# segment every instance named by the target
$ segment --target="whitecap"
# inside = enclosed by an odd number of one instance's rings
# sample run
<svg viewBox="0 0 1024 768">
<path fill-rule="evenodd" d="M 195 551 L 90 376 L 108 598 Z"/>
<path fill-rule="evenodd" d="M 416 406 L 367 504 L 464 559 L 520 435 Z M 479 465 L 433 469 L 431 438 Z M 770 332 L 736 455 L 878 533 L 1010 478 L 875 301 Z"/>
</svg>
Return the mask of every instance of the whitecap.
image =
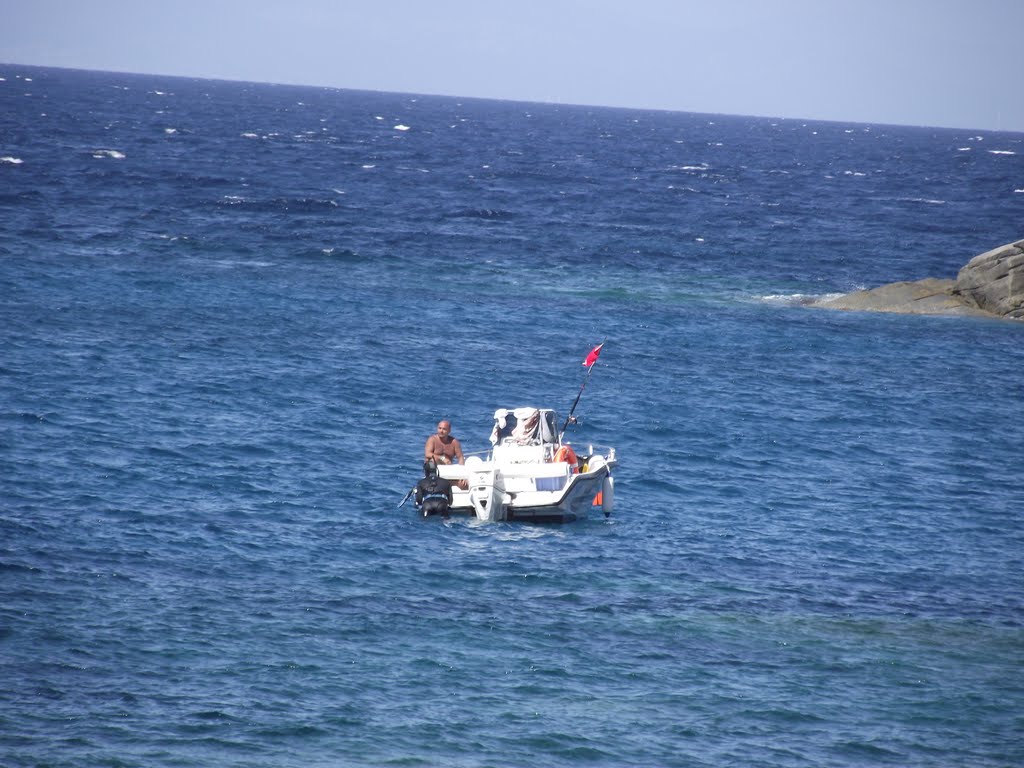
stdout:
<svg viewBox="0 0 1024 768">
<path fill-rule="evenodd" d="M 92 157 L 99 159 L 106 158 L 119 159 L 123 159 L 127 156 L 124 153 L 117 150 L 107 149 L 103 149 L 94 151 Z"/>
<path fill-rule="evenodd" d="M 251 132 L 246 132 L 241 134 L 241 137 L 254 139 L 259 138 L 258 134 Z"/>
<path fill-rule="evenodd" d="M 900 201 L 905 202 L 912 202 L 929 204 L 936 205 L 942 205 L 946 204 L 946 201 L 937 199 L 919 198 L 909 198 L 905 197 L 903 198 L 896 198 Z"/>
<path fill-rule="evenodd" d="M 989 154 L 1002 155 L 1016 155 L 1017 153 L 1011 150 L 988 150 Z"/>
<path fill-rule="evenodd" d="M 176 128 L 173 128 L 169 127 L 164 129 L 165 134 L 175 134 L 178 132 Z"/>
<path fill-rule="evenodd" d="M 398 124 L 394 126 L 394 130 L 401 131 L 406 131 L 410 130 L 410 127 L 403 124 Z"/>
<path fill-rule="evenodd" d="M 837 293 L 819 295 L 813 294 L 795 293 L 793 294 L 772 294 L 755 297 L 756 299 L 766 303 L 787 306 L 806 306 L 818 302 L 840 297 L 845 294 Z"/>
<path fill-rule="evenodd" d="M 964 152 L 971 151 L 972 148 L 968 147 L 961 147 L 957 149 L 957 151 Z"/>
<path fill-rule="evenodd" d="M 9 164 L 13 164 L 18 165 L 24 162 L 22 159 L 16 157 L 10 156 L 0 157 L 0 163 Z"/>
<path fill-rule="evenodd" d="M 1016 193 L 1024 193 L 1024 188 L 1014 189 L 1015 194 Z"/>
<path fill-rule="evenodd" d="M 858 177 L 866 177 L 867 175 L 866 173 L 853 171 L 845 171 L 843 175 Z"/>
<path fill-rule="evenodd" d="M 231 269 L 239 267 L 249 267 L 264 268 L 273 266 L 272 262 L 256 260 L 226 259 L 212 260 L 208 263 L 211 267 L 223 269 Z"/>
<path fill-rule="evenodd" d="M 365 164 L 360 167 L 363 169 L 373 169 L 376 167 L 375 164 Z"/>
</svg>

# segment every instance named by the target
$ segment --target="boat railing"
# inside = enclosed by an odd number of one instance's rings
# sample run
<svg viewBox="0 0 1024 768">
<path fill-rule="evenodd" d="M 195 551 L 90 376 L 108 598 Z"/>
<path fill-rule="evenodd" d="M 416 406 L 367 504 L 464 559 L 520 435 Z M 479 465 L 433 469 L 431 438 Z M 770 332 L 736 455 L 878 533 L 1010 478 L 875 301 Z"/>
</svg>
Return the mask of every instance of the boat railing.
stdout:
<svg viewBox="0 0 1024 768">
<path fill-rule="evenodd" d="M 610 460 L 615 459 L 615 448 L 613 447 L 595 444 L 588 444 L 585 446 L 575 444 L 570 441 L 564 441 L 564 444 L 570 445 L 578 456 L 588 456 L 601 455 Z"/>
<path fill-rule="evenodd" d="M 597 455 L 601 455 L 608 460 L 615 460 L 615 448 L 596 444 L 579 445 L 568 441 L 563 441 L 563 445 L 569 445 L 580 459 Z M 475 457 L 488 464 L 494 460 L 494 446 L 493 448 L 478 451 L 464 452 L 464 464 L 472 457 Z M 552 461 L 560 446 L 552 443 L 545 443 L 543 447 L 543 461 L 548 462 Z M 500 447 L 506 448 L 514 443 L 506 443 Z"/>
</svg>

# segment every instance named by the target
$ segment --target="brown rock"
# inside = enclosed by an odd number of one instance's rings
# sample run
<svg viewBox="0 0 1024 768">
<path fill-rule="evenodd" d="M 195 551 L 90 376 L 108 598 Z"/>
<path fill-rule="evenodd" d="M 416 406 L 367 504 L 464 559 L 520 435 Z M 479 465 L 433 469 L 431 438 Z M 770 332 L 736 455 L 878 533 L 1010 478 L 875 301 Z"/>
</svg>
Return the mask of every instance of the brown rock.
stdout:
<svg viewBox="0 0 1024 768">
<path fill-rule="evenodd" d="M 992 316 L 1024 320 L 1024 239 L 976 256 L 960 270 L 956 281 L 931 278 L 910 282 L 899 282 L 813 302 L 811 306 L 833 309 L 918 314 Z"/>
<path fill-rule="evenodd" d="M 1005 317 L 1024 319 L 1024 239 L 1014 243 L 1002 246 L 976 256 L 960 270 L 952 293 L 968 305 Z"/>
<path fill-rule="evenodd" d="M 844 310 L 887 312 L 908 314 L 983 315 L 988 314 L 976 308 L 965 306 L 960 299 L 950 295 L 956 281 L 927 278 L 919 281 L 894 283 L 868 290 L 863 290 L 816 302 L 813 306 Z"/>
</svg>

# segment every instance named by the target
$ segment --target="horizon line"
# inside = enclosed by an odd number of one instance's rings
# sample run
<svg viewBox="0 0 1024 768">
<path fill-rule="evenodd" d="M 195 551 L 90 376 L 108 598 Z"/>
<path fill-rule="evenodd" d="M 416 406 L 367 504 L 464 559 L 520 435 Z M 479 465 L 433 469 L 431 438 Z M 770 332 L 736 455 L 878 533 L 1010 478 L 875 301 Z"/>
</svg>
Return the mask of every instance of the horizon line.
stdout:
<svg viewBox="0 0 1024 768">
<path fill-rule="evenodd" d="M 373 88 L 324 85 L 283 81 L 266 81 L 241 78 L 171 74 L 155 72 L 138 72 L 130 70 L 64 66 L 10 62 L 0 62 L 0 67 L 20 67 L 143 77 L 160 77 L 174 79 L 330 90 L 426 97 L 570 107 L 697 115 L 713 117 L 743 118 L 875 127 L 927 129 L 961 131 L 978 131 L 992 133 L 1024 134 L 1024 129 L 981 128 L 966 126 L 950 126 L 907 123 L 873 122 L 856 119 L 817 118 L 771 114 L 734 113 L 659 107 L 624 106 L 581 102 L 468 95 L 437 92 L 422 92 Z"/>
</svg>

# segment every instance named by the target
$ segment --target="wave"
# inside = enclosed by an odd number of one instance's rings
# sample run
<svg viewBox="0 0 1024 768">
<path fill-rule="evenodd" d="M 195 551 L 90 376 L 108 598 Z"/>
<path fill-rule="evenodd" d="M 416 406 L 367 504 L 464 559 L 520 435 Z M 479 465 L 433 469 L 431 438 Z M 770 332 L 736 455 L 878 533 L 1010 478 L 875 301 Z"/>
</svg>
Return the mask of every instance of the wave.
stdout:
<svg viewBox="0 0 1024 768">
<path fill-rule="evenodd" d="M 99 149 L 93 151 L 92 156 L 98 159 L 108 158 L 117 159 L 123 159 L 127 156 L 122 152 L 118 150 L 108 149 Z"/>
<path fill-rule="evenodd" d="M 323 247 L 304 249 L 293 256 L 304 261 L 320 261 L 325 263 L 340 262 L 351 264 L 366 263 L 380 263 L 380 260 L 368 255 L 343 247 Z"/>
<path fill-rule="evenodd" d="M 232 269 L 240 267 L 244 267 L 265 268 L 275 266 L 274 262 L 260 260 L 232 259 L 217 259 L 204 262 L 212 267 L 220 269 Z"/>
<path fill-rule="evenodd" d="M 1013 156 L 1017 154 L 1015 151 L 1009 150 L 988 150 L 988 153 L 996 155 L 1006 155 Z"/>
<path fill-rule="evenodd" d="M 488 209 L 464 209 L 452 212 L 446 215 L 445 218 L 476 218 L 494 220 L 506 220 L 515 218 L 516 214 L 511 211 L 500 209 Z"/>
<path fill-rule="evenodd" d="M 257 211 L 263 211 L 293 213 L 314 212 L 327 209 L 339 208 L 339 203 L 333 199 L 325 198 L 277 198 L 270 200 L 261 200 L 243 197 L 238 195 L 225 195 L 218 201 L 218 205 L 231 206 L 238 206 Z"/>
<path fill-rule="evenodd" d="M 808 306 L 817 302 L 839 297 L 846 294 L 839 293 L 813 294 L 796 293 L 792 294 L 772 294 L 756 296 L 754 298 L 756 301 L 783 306 Z"/>
<path fill-rule="evenodd" d="M 912 202 L 936 205 L 945 205 L 946 201 L 942 200 L 925 198 L 916 198 L 902 197 L 897 199 L 899 202 Z"/>
<path fill-rule="evenodd" d="M 0 157 L 0 164 L 10 164 L 19 165 L 25 162 L 20 158 L 9 156 Z"/>
</svg>

